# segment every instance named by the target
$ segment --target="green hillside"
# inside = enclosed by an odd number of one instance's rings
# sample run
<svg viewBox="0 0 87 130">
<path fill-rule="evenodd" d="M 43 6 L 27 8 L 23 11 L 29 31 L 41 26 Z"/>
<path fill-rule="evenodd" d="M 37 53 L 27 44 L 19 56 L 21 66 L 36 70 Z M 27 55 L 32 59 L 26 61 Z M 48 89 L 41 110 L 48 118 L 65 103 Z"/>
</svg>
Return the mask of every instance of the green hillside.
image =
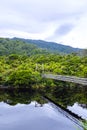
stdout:
<svg viewBox="0 0 87 130">
<path fill-rule="evenodd" d="M 39 48 L 35 45 L 26 43 L 24 41 L 18 40 L 13 40 L 6 38 L 0 38 L 0 55 L 6 55 L 13 54 L 28 55 L 39 54 L 48 53 L 46 50 Z"/>
<path fill-rule="evenodd" d="M 0 38 L 0 55 L 4 55 L 15 54 L 25 55 L 23 54 L 27 55 L 40 54 L 56 53 L 59 54 L 57 53 L 63 54 L 78 53 L 83 50 L 80 49 L 78 48 L 72 48 L 72 47 L 59 44 L 51 42 L 48 42 L 40 40 L 33 40 L 27 39 L 15 38 L 11 39 L 7 38 Z"/>
<path fill-rule="evenodd" d="M 15 40 L 20 40 L 27 43 L 37 45 L 37 47 L 48 50 L 49 51 L 55 53 L 53 52 L 60 53 L 65 53 L 63 54 L 67 53 L 65 54 L 73 53 L 77 53 L 82 50 L 78 48 L 74 48 L 70 46 L 63 45 L 58 43 L 52 42 L 50 42 L 39 40 L 26 39 L 16 38 L 12 38 Z"/>
</svg>

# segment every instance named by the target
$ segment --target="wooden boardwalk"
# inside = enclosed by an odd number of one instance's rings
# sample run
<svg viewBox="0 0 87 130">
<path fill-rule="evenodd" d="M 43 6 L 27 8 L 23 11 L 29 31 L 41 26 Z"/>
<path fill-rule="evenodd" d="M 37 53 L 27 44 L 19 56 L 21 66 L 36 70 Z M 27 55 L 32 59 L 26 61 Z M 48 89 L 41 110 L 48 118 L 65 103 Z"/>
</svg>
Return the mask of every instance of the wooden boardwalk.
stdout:
<svg viewBox="0 0 87 130">
<path fill-rule="evenodd" d="M 63 81 L 75 83 L 83 85 L 87 85 L 87 78 L 81 78 L 73 76 L 68 76 L 60 75 L 46 74 L 42 74 L 42 77 L 45 78 L 53 79 Z"/>
</svg>

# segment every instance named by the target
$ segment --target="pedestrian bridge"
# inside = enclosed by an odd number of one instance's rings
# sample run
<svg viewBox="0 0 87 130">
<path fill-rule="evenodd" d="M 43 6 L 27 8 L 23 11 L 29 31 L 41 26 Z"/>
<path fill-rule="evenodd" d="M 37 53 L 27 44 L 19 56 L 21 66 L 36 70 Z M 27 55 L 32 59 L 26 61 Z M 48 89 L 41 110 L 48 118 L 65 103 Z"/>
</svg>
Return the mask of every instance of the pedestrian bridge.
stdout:
<svg viewBox="0 0 87 130">
<path fill-rule="evenodd" d="M 46 74 L 42 74 L 43 79 L 44 78 L 47 78 L 56 80 L 70 82 L 75 83 L 83 85 L 87 85 L 87 78 L 81 78 L 73 76 L 70 76 L 60 75 Z"/>
</svg>

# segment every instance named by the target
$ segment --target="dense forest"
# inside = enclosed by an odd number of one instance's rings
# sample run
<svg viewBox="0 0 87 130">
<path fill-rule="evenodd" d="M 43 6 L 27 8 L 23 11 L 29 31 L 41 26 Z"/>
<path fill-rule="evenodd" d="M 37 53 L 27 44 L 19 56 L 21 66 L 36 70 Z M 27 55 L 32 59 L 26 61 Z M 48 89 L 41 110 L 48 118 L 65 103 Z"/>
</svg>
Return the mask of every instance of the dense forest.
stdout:
<svg viewBox="0 0 87 130">
<path fill-rule="evenodd" d="M 0 55 L 4 55 L 17 54 L 30 56 L 31 55 L 49 53 L 49 52 L 44 49 L 42 49 L 33 44 L 29 44 L 24 42 L 20 40 L 12 40 L 8 38 L 0 38 Z"/>
<path fill-rule="evenodd" d="M 15 87 L 20 86 L 27 86 L 32 85 L 37 83 L 40 84 L 42 80 L 41 77 L 41 73 L 44 71 L 46 73 L 60 74 L 65 75 L 71 75 L 81 77 L 87 77 L 87 57 L 82 57 L 78 56 L 71 54 L 73 55 L 66 55 L 50 54 L 49 55 L 45 54 L 40 54 L 29 56 L 13 54 L 6 56 L 0 56 L 0 84 L 3 84 L 15 86 Z M 51 85 L 52 87 L 53 82 L 48 85 Z M 44 86 L 46 86 L 45 83 Z M 53 86 L 55 86 L 54 84 Z"/>
<path fill-rule="evenodd" d="M 65 55 L 57 53 L 52 53 L 46 50 L 39 48 L 35 45 L 26 43 L 24 41 L 8 39 L 6 38 L 0 38 L 0 85 L 10 86 L 17 87 L 31 87 L 31 86 L 36 88 L 40 87 L 43 88 L 47 86 L 57 86 L 57 84 L 55 81 L 51 80 L 47 80 L 42 78 L 41 74 L 44 72 L 45 73 L 49 73 L 58 74 L 75 76 L 82 77 L 87 77 L 87 56 L 80 56 L 75 53 Z M 86 55 L 86 52 L 85 53 Z"/>
<path fill-rule="evenodd" d="M 41 54 L 46 53 L 54 53 L 59 54 L 57 53 L 63 54 L 78 53 L 82 51 L 82 49 L 70 47 L 71 46 L 66 46 L 61 44 L 50 42 L 43 41 L 39 40 L 31 40 L 23 39 L 15 38 L 11 39 L 7 38 L 0 38 L 0 55 L 6 55 L 14 53 L 15 54 L 19 54 L 24 55 L 22 54 L 28 55 L 37 54 L 37 53 Z"/>
<path fill-rule="evenodd" d="M 83 50 L 79 48 L 74 48 L 70 46 L 63 45 L 59 43 L 54 42 L 50 42 L 41 40 L 36 40 L 28 39 L 16 38 L 11 39 L 16 41 L 17 40 L 30 44 L 35 45 L 40 48 L 44 49 L 51 52 L 52 53 L 58 53 L 67 54 L 74 53 L 78 53 Z"/>
</svg>

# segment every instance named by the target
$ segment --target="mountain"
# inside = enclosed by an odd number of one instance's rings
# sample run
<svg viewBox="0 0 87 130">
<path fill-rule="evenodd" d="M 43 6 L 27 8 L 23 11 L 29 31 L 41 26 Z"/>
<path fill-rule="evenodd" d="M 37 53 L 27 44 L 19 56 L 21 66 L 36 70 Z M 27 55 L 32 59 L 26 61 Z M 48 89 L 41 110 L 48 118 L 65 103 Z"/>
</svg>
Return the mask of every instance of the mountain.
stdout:
<svg viewBox="0 0 87 130">
<path fill-rule="evenodd" d="M 13 40 L 20 40 L 27 43 L 35 45 L 40 48 L 47 50 L 54 53 L 54 52 L 59 53 L 67 53 L 65 54 L 73 53 L 77 53 L 83 49 L 78 48 L 74 48 L 70 46 L 63 45 L 58 43 L 53 42 L 49 42 L 41 40 L 37 40 L 27 39 L 17 38 L 13 38 Z"/>
<path fill-rule="evenodd" d="M 74 53 L 78 53 L 78 52 L 82 50 L 78 48 L 74 48 L 69 46 L 62 45 L 54 42 L 48 42 L 40 40 L 23 39 L 19 38 L 11 38 L 13 39 L 5 38 L 0 38 L 0 55 L 5 55 L 14 54 L 27 55 L 31 56 L 29 55 L 39 54 L 43 54 L 56 53 L 67 54 Z"/>
<path fill-rule="evenodd" d="M 0 38 L 0 55 L 6 55 L 13 54 L 28 55 L 28 56 L 36 54 L 41 54 L 46 53 L 44 54 L 48 53 L 46 50 L 39 48 L 35 45 L 33 44 L 29 44 L 21 40 L 16 39 L 18 40 L 14 40 L 7 38 Z"/>
</svg>

